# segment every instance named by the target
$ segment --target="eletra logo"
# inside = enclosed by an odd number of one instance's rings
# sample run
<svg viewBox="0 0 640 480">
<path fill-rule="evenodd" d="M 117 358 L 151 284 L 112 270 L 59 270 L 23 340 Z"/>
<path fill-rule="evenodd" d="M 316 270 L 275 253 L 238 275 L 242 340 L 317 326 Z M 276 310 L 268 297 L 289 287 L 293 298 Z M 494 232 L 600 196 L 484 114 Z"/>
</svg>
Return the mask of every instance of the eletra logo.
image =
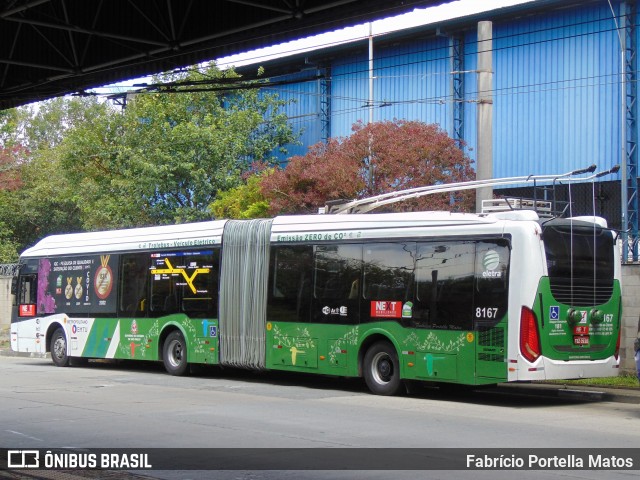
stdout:
<svg viewBox="0 0 640 480">
<path fill-rule="evenodd" d="M 502 276 L 502 271 L 496 271 L 500 264 L 500 255 L 496 251 L 492 250 L 488 250 L 484 255 L 483 260 L 483 268 L 484 270 L 482 274 L 483 277 L 489 277 L 498 278 Z"/>
</svg>

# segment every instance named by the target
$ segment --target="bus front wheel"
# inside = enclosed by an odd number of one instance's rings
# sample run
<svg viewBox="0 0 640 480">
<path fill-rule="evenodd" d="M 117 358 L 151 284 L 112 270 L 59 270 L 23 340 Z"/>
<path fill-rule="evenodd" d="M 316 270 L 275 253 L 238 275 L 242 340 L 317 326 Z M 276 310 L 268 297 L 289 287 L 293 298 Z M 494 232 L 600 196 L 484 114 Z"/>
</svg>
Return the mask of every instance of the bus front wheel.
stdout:
<svg viewBox="0 0 640 480">
<path fill-rule="evenodd" d="M 178 376 L 183 375 L 187 372 L 188 365 L 187 360 L 187 349 L 184 337 L 180 331 L 172 331 L 167 337 L 164 343 L 163 350 L 163 361 L 166 371 L 172 375 Z"/>
<path fill-rule="evenodd" d="M 364 358 L 364 376 L 366 384 L 372 393 L 379 395 L 393 395 L 397 394 L 401 386 L 400 371 L 398 357 L 394 347 L 387 342 L 383 341 L 373 344 L 367 351 Z"/>
<path fill-rule="evenodd" d="M 51 339 L 51 345 L 50 349 L 51 355 L 52 360 L 56 366 L 62 367 L 66 367 L 69 365 L 70 359 L 67 353 L 67 341 L 65 333 L 63 328 L 58 328 L 54 333 Z"/>
</svg>

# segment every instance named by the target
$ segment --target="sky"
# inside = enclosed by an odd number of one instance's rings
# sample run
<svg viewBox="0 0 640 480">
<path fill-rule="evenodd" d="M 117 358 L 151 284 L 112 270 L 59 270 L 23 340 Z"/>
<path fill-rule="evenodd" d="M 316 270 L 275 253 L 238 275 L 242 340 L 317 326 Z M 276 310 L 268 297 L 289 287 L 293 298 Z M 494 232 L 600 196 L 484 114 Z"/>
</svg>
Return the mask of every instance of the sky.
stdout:
<svg viewBox="0 0 640 480">
<path fill-rule="evenodd" d="M 216 63 L 222 69 L 258 63 L 294 54 L 357 40 L 368 38 L 370 31 L 373 36 L 378 36 L 391 32 L 423 25 L 428 25 L 450 19 L 479 13 L 519 4 L 530 3 L 536 0 L 457 0 L 439 6 L 415 10 L 409 13 L 374 22 L 355 26 L 314 36 L 217 59 Z M 120 93 L 130 89 L 131 85 L 149 82 L 151 77 L 145 77 L 130 80 L 94 90 L 99 93 Z"/>
</svg>

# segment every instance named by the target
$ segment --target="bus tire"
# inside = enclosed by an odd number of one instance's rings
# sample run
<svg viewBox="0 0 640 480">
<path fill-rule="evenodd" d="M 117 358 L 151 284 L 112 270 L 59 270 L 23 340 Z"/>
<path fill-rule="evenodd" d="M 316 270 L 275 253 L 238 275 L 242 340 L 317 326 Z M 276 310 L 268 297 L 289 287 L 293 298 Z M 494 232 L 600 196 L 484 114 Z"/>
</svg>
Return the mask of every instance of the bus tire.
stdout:
<svg viewBox="0 0 640 480">
<path fill-rule="evenodd" d="M 187 347 L 184 337 L 181 332 L 176 330 L 170 333 L 167 337 L 163 345 L 163 360 L 164 366 L 167 372 L 172 375 L 181 376 L 186 374 L 188 370 L 187 353 Z"/>
<path fill-rule="evenodd" d="M 66 335 L 63 328 L 59 327 L 53 334 L 51 338 L 50 351 L 52 360 L 55 365 L 59 367 L 65 367 L 69 366 L 70 358 L 67 354 L 67 342 Z"/>
<path fill-rule="evenodd" d="M 366 352 L 364 359 L 364 376 L 367 386 L 372 393 L 379 395 L 394 395 L 398 393 L 401 387 L 400 371 L 398 357 L 394 347 L 389 343 L 385 341 L 381 341 L 373 344 Z"/>
</svg>

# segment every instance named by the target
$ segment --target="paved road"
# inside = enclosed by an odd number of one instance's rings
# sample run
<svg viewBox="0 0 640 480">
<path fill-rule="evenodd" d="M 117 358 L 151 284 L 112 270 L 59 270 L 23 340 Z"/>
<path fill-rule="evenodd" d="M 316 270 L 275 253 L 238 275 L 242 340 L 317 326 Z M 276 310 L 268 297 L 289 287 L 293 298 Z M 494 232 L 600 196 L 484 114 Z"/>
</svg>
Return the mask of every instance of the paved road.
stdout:
<svg viewBox="0 0 640 480">
<path fill-rule="evenodd" d="M 427 389 L 409 396 L 383 397 L 369 395 L 361 381 L 274 373 L 255 373 L 236 370 L 207 369 L 189 377 L 170 377 L 157 365 L 91 363 L 86 367 L 57 368 L 47 359 L 0 356 L 0 448 L 136 448 L 177 447 L 382 448 L 434 448 L 451 447 L 474 448 L 611 448 L 640 447 L 640 407 L 631 403 L 597 402 L 568 398 L 553 398 L 504 394 L 499 391 L 448 393 Z M 227 470 L 213 476 L 200 472 L 165 472 L 161 478 L 364 478 L 359 472 L 264 472 L 260 475 Z M 436 478 L 514 478 L 514 473 L 500 477 L 501 472 L 446 472 Z M 638 472 L 581 472 L 571 478 L 632 478 Z M 561 478 L 565 472 L 530 472 L 517 473 L 519 478 Z M 366 478 L 390 478 L 389 472 L 368 472 Z M 392 473 L 394 478 L 423 478 L 415 473 Z"/>
</svg>

